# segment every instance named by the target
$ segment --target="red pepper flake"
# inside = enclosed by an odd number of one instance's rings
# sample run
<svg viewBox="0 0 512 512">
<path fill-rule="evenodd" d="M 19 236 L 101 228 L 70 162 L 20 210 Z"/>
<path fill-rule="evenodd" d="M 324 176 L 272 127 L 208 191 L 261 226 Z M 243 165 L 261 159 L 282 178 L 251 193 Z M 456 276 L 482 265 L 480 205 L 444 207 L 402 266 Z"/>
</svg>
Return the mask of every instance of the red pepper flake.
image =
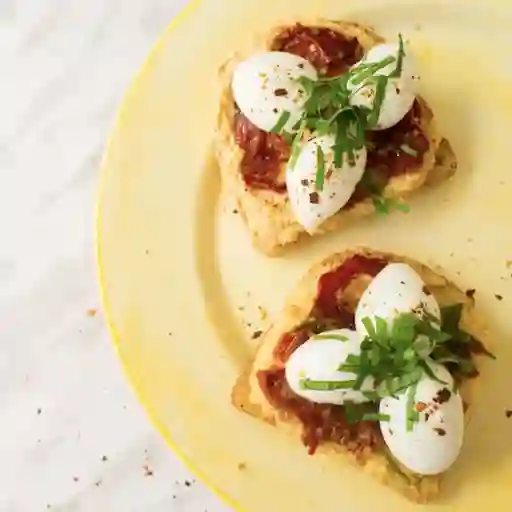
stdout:
<svg viewBox="0 0 512 512">
<path fill-rule="evenodd" d="M 87 316 L 92 317 L 96 316 L 97 312 L 97 310 L 92 308 L 86 311 Z"/>
<path fill-rule="evenodd" d="M 309 199 L 311 204 L 318 204 L 319 202 L 319 195 L 317 192 L 313 192 L 309 194 Z"/>
<path fill-rule="evenodd" d="M 466 296 L 471 299 L 474 298 L 475 292 L 476 294 L 476 289 L 467 289 L 465 293 Z"/>
<path fill-rule="evenodd" d="M 432 429 L 438 434 L 438 435 L 442 437 L 446 435 L 446 431 L 444 429 L 435 427 L 437 428 Z"/>
<path fill-rule="evenodd" d="M 274 95 L 278 97 L 286 96 L 288 95 L 288 91 L 285 89 L 283 88 L 279 88 L 274 90 Z"/>
<path fill-rule="evenodd" d="M 495 294 L 495 298 L 499 301 L 502 301 L 503 300 L 503 296 L 499 294 Z"/>
<path fill-rule="evenodd" d="M 427 408 L 427 404 L 426 404 L 423 402 L 417 402 L 415 408 L 417 412 L 422 412 Z"/>
<path fill-rule="evenodd" d="M 512 417 L 512 410 L 509 409 L 505 411 L 505 415 L 507 419 L 508 417 L 508 419 Z"/>
</svg>

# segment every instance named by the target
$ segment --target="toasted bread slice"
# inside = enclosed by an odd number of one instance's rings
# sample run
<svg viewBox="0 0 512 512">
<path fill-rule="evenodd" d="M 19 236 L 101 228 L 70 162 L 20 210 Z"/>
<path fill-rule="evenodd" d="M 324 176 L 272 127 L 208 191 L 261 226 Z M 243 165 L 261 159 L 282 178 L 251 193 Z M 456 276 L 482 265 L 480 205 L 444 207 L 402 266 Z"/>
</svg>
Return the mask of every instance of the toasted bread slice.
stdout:
<svg viewBox="0 0 512 512">
<path fill-rule="evenodd" d="M 300 442 L 302 426 L 295 416 L 286 414 L 272 406 L 267 399 L 258 382 L 257 372 L 284 365 L 275 358 L 274 351 L 283 334 L 292 331 L 307 319 L 311 311 L 317 295 L 317 283 L 320 276 L 339 267 L 347 260 L 355 255 L 384 259 L 390 262 L 404 262 L 411 266 L 421 277 L 441 306 L 462 303 L 461 328 L 479 340 L 483 340 L 485 329 L 475 314 L 473 299 L 469 297 L 454 284 L 437 272 L 418 262 L 406 257 L 359 248 L 332 255 L 320 263 L 313 266 L 295 288 L 275 322 L 261 337 L 261 343 L 253 360 L 238 379 L 232 391 L 232 402 L 238 409 L 288 432 Z M 317 451 L 329 454 L 342 454 L 371 474 L 384 484 L 395 489 L 411 500 L 422 504 L 431 500 L 438 494 L 442 475 L 430 476 L 420 476 L 412 473 L 393 459 L 382 449 L 355 452 L 340 444 L 332 442 L 320 444 Z M 359 276 L 351 283 L 339 298 L 340 302 L 355 305 L 371 280 L 368 276 Z M 465 403 L 469 404 L 475 379 L 465 381 L 461 387 L 461 393 Z"/>
<path fill-rule="evenodd" d="M 295 242 L 308 233 L 296 220 L 289 203 L 287 194 L 247 187 L 239 170 L 244 153 L 235 142 L 234 125 L 235 105 L 230 86 L 233 70 L 237 63 L 251 55 L 260 51 L 269 51 L 276 35 L 281 34 L 287 27 L 280 26 L 270 30 L 266 36 L 254 39 L 253 44 L 245 50 L 232 56 L 221 69 L 220 76 L 222 88 L 215 144 L 224 190 L 235 199 L 236 206 L 247 226 L 254 246 L 269 256 L 279 255 L 284 247 Z M 422 167 L 412 169 L 404 174 L 392 177 L 383 191 L 383 196 L 390 198 L 403 198 L 426 184 L 440 182 L 452 176 L 457 168 L 456 158 L 448 141 L 439 134 L 432 112 L 423 98 L 418 97 L 418 102 L 421 108 L 421 126 L 429 142 L 429 150 L 424 156 Z M 372 200 L 368 198 L 340 211 L 323 223 L 311 234 L 315 235 L 340 229 L 361 217 L 371 214 L 376 210 Z M 330 28 L 348 37 L 356 37 L 365 51 L 384 40 L 370 29 L 355 23 L 326 21 L 317 21 L 306 25 Z"/>
</svg>

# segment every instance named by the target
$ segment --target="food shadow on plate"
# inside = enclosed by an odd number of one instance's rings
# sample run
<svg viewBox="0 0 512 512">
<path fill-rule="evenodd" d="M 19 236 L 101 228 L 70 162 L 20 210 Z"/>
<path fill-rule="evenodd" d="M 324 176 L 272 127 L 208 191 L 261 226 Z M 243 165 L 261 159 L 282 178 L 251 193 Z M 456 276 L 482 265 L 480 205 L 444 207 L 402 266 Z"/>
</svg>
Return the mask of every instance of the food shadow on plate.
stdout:
<svg viewBox="0 0 512 512">
<path fill-rule="evenodd" d="M 247 335 L 244 331 L 238 318 L 233 313 L 234 309 L 225 291 L 225 283 L 223 283 L 218 260 L 218 252 L 215 247 L 217 243 L 217 233 L 216 224 L 217 220 L 216 211 L 221 193 L 220 174 L 214 157 L 210 156 L 207 163 L 204 167 L 202 179 L 198 196 L 198 210 L 195 216 L 198 224 L 195 230 L 196 260 L 196 267 L 203 290 L 205 313 L 217 333 L 218 339 L 223 340 L 223 346 L 228 352 L 238 368 L 247 363 L 251 355 L 251 351 L 247 339 Z"/>
<path fill-rule="evenodd" d="M 506 391 L 510 389 L 512 382 L 510 370 L 510 361 L 512 361 L 512 344 L 507 342 L 511 335 L 499 329 L 490 329 L 486 334 L 484 342 L 495 356 L 495 361 L 488 358 L 481 359 L 479 367 L 481 374 L 476 382 L 474 400 L 471 406 L 462 451 L 452 470 L 449 471 L 442 485 L 442 492 L 436 501 L 440 504 L 449 504 L 464 494 L 466 489 L 474 482 L 491 479 L 501 479 L 504 486 L 507 472 L 502 470 L 505 464 L 509 469 L 512 456 L 512 419 L 506 412 L 512 408 L 512 403 Z M 485 322 L 491 325 L 489 308 L 479 308 L 477 303 L 480 317 L 490 320 Z"/>
</svg>

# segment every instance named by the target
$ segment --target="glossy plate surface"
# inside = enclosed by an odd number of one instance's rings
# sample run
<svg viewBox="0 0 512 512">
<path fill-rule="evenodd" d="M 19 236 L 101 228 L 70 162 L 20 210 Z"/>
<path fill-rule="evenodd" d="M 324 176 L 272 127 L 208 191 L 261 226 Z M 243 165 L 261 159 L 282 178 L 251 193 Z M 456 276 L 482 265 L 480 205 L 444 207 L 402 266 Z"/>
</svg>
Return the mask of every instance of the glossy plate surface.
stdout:
<svg viewBox="0 0 512 512">
<path fill-rule="evenodd" d="M 509 317 L 512 303 L 512 180 L 510 127 L 512 123 L 512 60 L 507 49 L 512 48 L 512 5 L 508 2 L 435 1 L 271 0 L 207 0 L 188 9 L 160 41 L 127 94 L 104 159 L 98 221 L 98 257 L 104 301 L 112 333 L 127 374 L 153 421 L 176 451 L 223 497 L 247 512 L 276 511 L 321 512 L 384 510 L 407 511 L 411 504 L 337 458 L 308 457 L 299 442 L 234 410 L 229 401 L 231 387 L 257 342 L 251 336 L 268 325 L 297 279 L 315 262 L 334 251 L 360 244 L 401 253 L 443 268 L 446 274 L 464 288 L 475 288 L 479 311 L 487 317 L 497 362 L 485 366 L 461 458 L 447 478 L 441 500 L 429 510 L 509 510 L 512 493 L 512 421 L 504 412 L 512 407 L 512 329 Z M 218 68 L 232 50 L 253 32 L 305 16 L 357 20 L 392 38 L 399 30 L 410 41 L 421 66 L 423 91 L 460 159 L 460 171 L 453 181 L 410 200 L 412 212 L 363 221 L 343 233 L 334 233 L 293 250 L 281 259 L 269 259 L 255 252 L 229 200 L 220 196 L 219 173 L 210 160 L 209 144 L 216 119 L 218 89 L 215 83 Z"/>
</svg>

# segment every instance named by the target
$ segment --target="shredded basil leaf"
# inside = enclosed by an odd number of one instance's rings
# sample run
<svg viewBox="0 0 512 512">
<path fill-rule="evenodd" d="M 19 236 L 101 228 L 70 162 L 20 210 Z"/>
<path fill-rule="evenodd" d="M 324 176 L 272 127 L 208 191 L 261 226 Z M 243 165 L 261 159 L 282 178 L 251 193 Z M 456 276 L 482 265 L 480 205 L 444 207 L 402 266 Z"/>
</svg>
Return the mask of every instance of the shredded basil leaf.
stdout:
<svg viewBox="0 0 512 512">
<path fill-rule="evenodd" d="M 376 76 L 375 79 L 376 86 L 375 91 L 375 95 L 374 99 L 373 108 L 370 115 L 368 119 L 368 126 L 373 128 L 373 127 L 377 126 L 380 114 L 386 91 L 388 81 L 388 77 L 384 76 Z"/>
<path fill-rule="evenodd" d="M 344 342 L 348 341 L 348 337 L 342 335 L 330 334 L 318 334 L 312 337 L 313 340 L 336 340 Z"/>
<path fill-rule="evenodd" d="M 306 127 L 306 120 L 301 120 L 299 125 L 298 130 L 292 142 L 291 151 L 291 155 L 288 164 L 288 169 L 293 170 L 295 166 L 301 150 L 302 144 L 302 140 Z"/>
<path fill-rule="evenodd" d="M 274 133 L 280 134 L 288 121 L 290 119 L 291 113 L 288 111 L 284 110 L 279 117 L 276 124 L 270 131 Z"/>
<path fill-rule="evenodd" d="M 404 43 L 403 38 L 401 34 L 398 35 L 399 43 L 399 48 L 397 58 L 397 65 L 395 70 L 390 76 L 390 77 L 395 78 L 401 77 L 403 65 L 403 60 L 405 56 Z"/>
<path fill-rule="evenodd" d="M 362 421 L 380 421 L 387 422 L 391 419 L 390 415 L 378 413 L 367 413 L 362 416 Z"/>
<path fill-rule="evenodd" d="M 329 391 L 343 389 L 353 389 L 354 383 L 355 385 L 355 380 L 341 381 L 328 381 L 305 379 L 300 380 L 300 385 L 301 389 L 319 391 Z"/>
<path fill-rule="evenodd" d="M 411 432 L 413 430 L 414 424 L 418 419 L 418 415 L 415 409 L 415 398 L 417 387 L 417 383 L 410 386 L 408 392 L 407 396 L 406 409 L 406 428 L 407 432 Z"/>
<path fill-rule="evenodd" d="M 321 147 L 317 144 L 316 149 L 317 168 L 315 182 L 315 187 L 317 191 L 322 191 L 323 189 L 325 178 L 325 156 L 323 151 Z"/>
<path fill-rule="evenodd" d="M 361 84 L 366 80 L 371 77 L 377 72 L 396 61 L 398 60 L 393 56 L 389 56 L 384 59 L 380 61 L 373 63 L 364 63 L 354 68 L 352 72 L 354 77 L 350 79 L 350 82 L 355 85 Z"/>
</svg>

